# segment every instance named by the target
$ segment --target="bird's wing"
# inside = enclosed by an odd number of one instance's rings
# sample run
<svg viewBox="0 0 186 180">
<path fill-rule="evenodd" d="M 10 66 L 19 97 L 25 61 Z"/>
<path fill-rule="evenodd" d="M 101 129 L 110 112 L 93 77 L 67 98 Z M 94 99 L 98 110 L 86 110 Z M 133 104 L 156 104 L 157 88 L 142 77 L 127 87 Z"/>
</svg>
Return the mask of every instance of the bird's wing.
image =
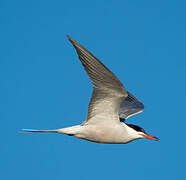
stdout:
<svg viewBox="0 0 186 180">
<path fill-rule="evenodd" d="M 94 123 L 92 124 L 98 123 L 103 123 L 105 119 L 107 123 L 111 121 L 114 122 L 118 121 L 119 123 L 119 111 L 121 103 L 122 103 L 127 96 L 128 95 L 124 87 L 118 78 L 106 67 L 92 54 L 74 40 L 67 36 L 70 41 L 75 48 L 79 56 L 79 58 L 85 70 L 90 78 L 94 88 L 93 92 L 88 108 L 88 112 L 86 121 L 82 124 L 89 123 Z"/>
<path fill-rule="evenodd" d="M 143 111 L 144 107 L 144 106 L 135 96 L 128 92 L 127 91 L 128 95 L 127 97 L 120 106 L 120 110 L 119 115 L 121 119 L 121 121 L 123 121 L 129 117 L 139 113 Z"/>
</svg>

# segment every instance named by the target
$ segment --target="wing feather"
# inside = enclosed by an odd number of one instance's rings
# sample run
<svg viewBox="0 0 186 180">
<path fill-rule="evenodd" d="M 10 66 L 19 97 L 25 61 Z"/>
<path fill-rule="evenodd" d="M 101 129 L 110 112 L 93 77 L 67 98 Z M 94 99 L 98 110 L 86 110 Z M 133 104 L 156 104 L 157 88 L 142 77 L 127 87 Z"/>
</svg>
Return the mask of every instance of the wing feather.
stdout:
<svg viewBox="0 0 186 180">
<path fill-rule="evenodd" d="M 144 107 L 144 106 L 135 96 L 128 92 L 126 93 L 128 93 L 128 97 L 123 101 L 120 107 L 120 110 L 119 115 L 121 119 L 123 119 L 122 121 L 128 118 L 129 117 L 139 113 L 143 111 Z"/>
<path fill-rule="evenodd" d="M 112 120 L 116 121 L 117 119 L 119 122 L 119 113 L 120 105 L 128 95 L 124 87 L 118 78 L 103 64 L 92 54 L 82 46 L 74 40 L 67 36 L 70 41 L 75 48 L 79 56 L 79 58 L 84 68 L 91 80 L 94 88 L 92 96 L 88 107 L 88 111 L 87 118 L 85 122 L 97 123 L 100 121 L 99 119 L 110 121 Z"/>
</svg>

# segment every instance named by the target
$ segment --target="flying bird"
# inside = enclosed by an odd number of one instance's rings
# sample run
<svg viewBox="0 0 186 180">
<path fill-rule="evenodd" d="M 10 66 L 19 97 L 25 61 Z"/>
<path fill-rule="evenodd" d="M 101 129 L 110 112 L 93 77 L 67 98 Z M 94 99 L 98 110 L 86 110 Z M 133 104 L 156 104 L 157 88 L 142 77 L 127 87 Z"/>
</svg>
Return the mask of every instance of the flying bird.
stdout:
<svg viewBox="0 0 186 180">
<path fill-rule="evenodd" d="M 132 124 L 128 124 L 125 122 L 127 118 L 143 111 L 144 106 L 137 98 L 127 91 L 119 79 L 103 64 L 91 53 L 81 45 L 68 36 L 67 37 L 74 47 L 85 70 L 91 80 L 93 87 L 93 91 L 91 99 L 88 106 L 88 111 L 86 119 L 81 125 L 77 125 L 70 127 L 63 128 L 52 130 L 44 130 L 22 129 L 22 131 L 27 132 L 50 132 L 69 135 L 82 139 L 98 143 L 113 144 L 125 144 L 137 139 L 146 138 L 157 141 L 159 140 L 158 138 L 146 133 L 143 128 Z"/>
</svg>

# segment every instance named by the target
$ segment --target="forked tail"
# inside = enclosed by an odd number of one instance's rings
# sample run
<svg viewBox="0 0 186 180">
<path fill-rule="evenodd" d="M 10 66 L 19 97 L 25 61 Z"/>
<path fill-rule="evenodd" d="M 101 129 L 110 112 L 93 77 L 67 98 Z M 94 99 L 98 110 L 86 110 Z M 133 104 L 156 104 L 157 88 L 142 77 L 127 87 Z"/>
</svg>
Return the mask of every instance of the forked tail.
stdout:
<svg viewBox="0 0 186 180">
<path fill-rule="evenodd" d="M 28 129 L 22 129 L 20 132 L 30 133 L 35 132 L 41 133 L 46 132 L 44 133 L 48 132 L 51 132 L 58 133 L 58 130 L 42 130 Z"/>
<path fill-rule="evenodd" d="M 49 132 L 56 133 L 65 134 L 73 136 L 74 135 L 80 132 L 82 128 L 82 126 L 80 125 L 75 125 L 77 126 L 68 127 L 59 129 L 51 130 L 43 130 L 27 129 L 23 129 L 19 132 L 32 133 L 49 133 L 47 132 L 51 133 Z"/>
</svg>

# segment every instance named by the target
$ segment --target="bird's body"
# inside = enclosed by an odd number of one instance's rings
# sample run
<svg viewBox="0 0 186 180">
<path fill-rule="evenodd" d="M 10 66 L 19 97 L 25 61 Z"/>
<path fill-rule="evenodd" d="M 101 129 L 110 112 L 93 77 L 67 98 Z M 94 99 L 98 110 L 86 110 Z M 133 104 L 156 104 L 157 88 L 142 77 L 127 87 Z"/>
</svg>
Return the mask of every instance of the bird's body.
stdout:
<svg viewBox="0 0 186 180">
<path fill-rule="evenodd" d="M 53 132 L 61 134 L 67 134 L 67 135 L 76 137 L 82 139 L 94 142 L 108 144 L 124 144 L 136 139 L 141 138 L 136 131 L 126 125 L 125 123 L 119 122 L 120 123 L 106 124 L 106 126 L 103 122 L 102 124 L 78 125 L 70 127 L 53 130 L 27 130 L 30 132 Z"/>
<path fill-rule="evenodd" d="M 75 137 L 87 140 L 94 142 L 100 143 L 111 144 L 122 144 L 127 143 L 133 140 L 134 140 L 135 130 L 132 135 L 133 136 L 130 136 L 130 132 L 133 131 L 132 129 L 128 128 L 126 124 L 120 122 L 120 123 L 109 124 L 105 125 L 106 124 L 85 125 L 81 126 L 81 125 L 69 127 L 70 128 L 60 129 L 59 129 L 58 133 L 63 132 L 74 131 L 75 133 L 74 135 Z M 140 138 L 137 133 L 135 139 Z"/>
<path fill-rule="evenodd" d="M 154 140 L 159 139 L 146 133 L 143 129 L 138 126 L 134 125 L 126 124 L 125 121 L 127 118 L 142 111 L 144 107 L 142 103 L 137 100 L 133 95 L 126 91 L 126 90 L 118 78 L 107 68 L 93 55 L 79 44 L 68 36 L 68 38 L 75 48 L 79 56 L 80 60 L 92 82 L 94 88 L 92 96 L 89 104 L 87 117 L 85 121 L 80 125 L 64 128 L 53 130 L 38 130 L 24 129 L 24 131 L 29 132 L 53 132 L 63 134 L 65 134 L 90 141 L 99 143 L 112 144 L 124 144 L 139 138 L 148 138 Z"/>
</svg>

